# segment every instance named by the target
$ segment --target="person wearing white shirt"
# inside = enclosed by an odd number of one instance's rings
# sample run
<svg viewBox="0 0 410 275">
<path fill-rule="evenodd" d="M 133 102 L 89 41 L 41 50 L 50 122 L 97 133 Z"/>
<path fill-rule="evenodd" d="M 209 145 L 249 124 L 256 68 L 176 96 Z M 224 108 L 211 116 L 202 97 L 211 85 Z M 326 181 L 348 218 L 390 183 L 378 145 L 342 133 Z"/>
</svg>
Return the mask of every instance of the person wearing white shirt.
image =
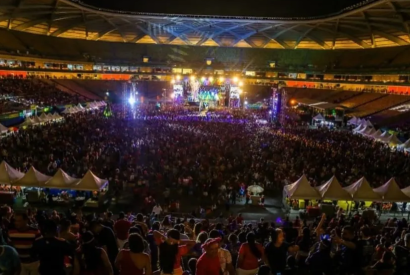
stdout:
<svg viewBox="0 0 410 275">
<path fill-rule="evenodd" d="M 152 213 L 154 213 L 156 215 L 160 215 L 163 210 L 162 210 L 161 206 L 157 203 L 153 208 Z"/>
</svg>

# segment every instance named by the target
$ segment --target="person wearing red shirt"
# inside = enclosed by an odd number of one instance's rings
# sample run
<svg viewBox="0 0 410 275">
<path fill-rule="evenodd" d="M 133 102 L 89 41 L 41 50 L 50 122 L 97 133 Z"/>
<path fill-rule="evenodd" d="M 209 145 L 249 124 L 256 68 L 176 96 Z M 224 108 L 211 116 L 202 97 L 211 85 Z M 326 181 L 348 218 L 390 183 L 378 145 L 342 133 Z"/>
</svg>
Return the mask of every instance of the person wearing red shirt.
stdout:
<svg viewBox="0 0 410 275">
<path fill-rule="evenodd" d="M 205 251 L 205 253 L 198 259 L 196 267 L 196 275 L 221 275 L 222 273 L 221 267 L 218 255 L 219 243 L 221 239 L 219 238 L 215 238 L 217 239 L 208 239 L 202 247 Z"/>
<path fill-rule="evenodd" d="M 118 245 L 120 249 L 123 248 L 124 244 L 127 242 L 128 238 L 128 232 L 131 226 L 131 224 L 127 219 L 126 221 L 124 212 L 120 212 L 119 214 L 119 218 L 114 225 L 114 230 L 116 234 Z"/>
<path fill-rule="evenodd" d="M 237 275 L 253 275 L 257 273 L 259 265 L 259 260 L 263 258 L 264 250 L 263 246 L 260 244 L 255 242 L 255 235 L 251 232 L 246 235 L 247 242 L 242 244 L 239 250 L 239 253 L 237 265 Z"/>
</svg>

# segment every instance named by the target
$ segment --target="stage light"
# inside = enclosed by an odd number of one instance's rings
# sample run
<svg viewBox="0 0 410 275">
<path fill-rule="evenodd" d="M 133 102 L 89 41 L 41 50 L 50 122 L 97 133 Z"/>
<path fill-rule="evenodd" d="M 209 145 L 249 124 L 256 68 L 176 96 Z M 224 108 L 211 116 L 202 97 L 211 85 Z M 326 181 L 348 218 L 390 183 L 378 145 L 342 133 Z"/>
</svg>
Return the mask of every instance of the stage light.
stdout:
<svg viewBox="0 0 410 275">
<path fill-rule="evenodd" d="M 246 101 L 243 103 L 246 105 L 249 103 Z"/>
<path fill-rule="evenodd" d="M 190 79 L 191 81 L 195 81 L 196 77 L 195 76 L 191 76 Z"/>
<path fill-rule="evenodd" d="M 205 77 L 202 77 L 201 80 L 203 83 L 205 81 Z"/>
<path fill-rule="evenodd" d="M 242 89 L 238 89 L 238 93 L 241 94 L 242 94 L 243 90 L 242 92 Z"/>
<path fill-rule="evenodd" d="M 272 114 L 272 111 L 270 109 L 269 114 Z"/>
<path fill-rule="evenodd" d="M 106 92 L 106 95 L 109 96 L 109 92 Z"/>
<path fill-rule="evenodd" d="M 240 88 L 242 85 L 243 87 L 243 82 L 242 81 L 240 82 L 239 83 Z"/>
<path fill-rule="evenodd" d="M 223 82 L 224 81 L 224 77 L 220 77 L 219 80 L 221 82 Z"/>
<path fill-rule="evenodd" d="M 130 97 L 128 100 L 131 105 L 135 104 L 135 98 L 134 97 Z"/>
<path fill-rule="evenodd" d="M 171 93 L 170 97 L 173 98 L 175 97 L 175 94 L 173 93 Z"/>
<path fill-rule="evenodd" d="M 173 78 L 171 81 L 171 84 L 174 84 L 175 82 L 175 80 Z"/>
<path fill-rule="evenodd" d="M 290 101 L 291 105 L 293 105 L 297 102 L 293 99 Z"/>
<path fill-rule="evenodd" d="M 209 81 L 213 82 L 213 80 L 214 80 L 212 76 L 211 78 L 210 76 Z"/>
<path fill-rule="evenodd" d="M 176 78 L 178 81 L 182 78 L 181 77 L 180 75 L 177 75 Z"/>
<path fill-rule="evenodd" d="M 233 80 L 234 83 L 238 82 L 239 78 L 238 80 L 238 77 L 234 77 Z"/>
</svg>

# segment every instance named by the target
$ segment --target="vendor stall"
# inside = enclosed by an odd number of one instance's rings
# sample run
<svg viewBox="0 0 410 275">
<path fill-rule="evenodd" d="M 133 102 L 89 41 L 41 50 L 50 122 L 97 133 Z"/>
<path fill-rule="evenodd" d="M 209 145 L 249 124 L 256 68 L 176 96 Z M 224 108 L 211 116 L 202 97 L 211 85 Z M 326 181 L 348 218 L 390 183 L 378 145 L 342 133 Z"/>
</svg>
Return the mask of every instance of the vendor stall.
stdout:
<svg viewBox="0 0 410 275">
<path fill-rule="evenodd" d="M 390 180 L 383 185 L 377 188 L 373 189 L 374 192 L 380 195 L 385 202 L 406 202 L 410 201 L 410 198 L 404 194 L 397 184 L 394 178 L 391 178 Z"/>
<path fill-rule="evenodd" d="M 264 190 L 261 186 L 257 185 L 252 185 L 248 187 L 247 190 L 250 195 L 251 199 L 253 205 L 258 205 L 260 201 L 261 195 L 264 191 Z"/>
</svg>

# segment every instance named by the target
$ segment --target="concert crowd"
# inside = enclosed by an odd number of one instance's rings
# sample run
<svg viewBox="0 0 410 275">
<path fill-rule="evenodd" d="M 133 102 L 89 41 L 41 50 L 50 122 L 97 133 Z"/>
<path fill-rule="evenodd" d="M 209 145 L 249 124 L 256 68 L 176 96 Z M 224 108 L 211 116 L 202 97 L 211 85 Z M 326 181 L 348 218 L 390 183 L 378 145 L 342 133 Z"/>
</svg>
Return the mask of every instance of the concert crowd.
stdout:
<svg viewBox="0 0 410 275">
<path fill-rule="evenodd" d="M 135 116 L 125 115 L 115 108 L 113 117 L 104 117 L 100 111 L 68 115 L 65 121 L 19 131 L 1 139 L 1 158 L 24 173 L 31 165 L 45 174 L 53 175 L 59 167 L 74 177 L 81 177 L 89 168 L 98 176 L 110 179 L 110 189 L 120 193 L 131 181 L 146 187 L 159 203 L 164 195 L 154 190 L 182 189 L 195 196 L 201 204 L 224 204 L 238 193 L 242 185 L 260 184 L 266 189 L 282 190 L 284 184 L 292 182 L 305 173 L 313 185 L 320 185 L 334 175 L 346 186 L 364 175 L 373 186 L 378 186 L 394 176 L 402 187 L 408 182 L 408 156 L 344 131 L 321 129 L 310 130 L 302 127 L 283 127 L 279 129 L 255 122 L 262 114 L 252 111 L 229 114 L 195 117 L 192 112 L 178 110 L 168 111 L 142 110 Z M 410 231 L 406 219 L 391 219 L 385 224 L 361 215 L 345 216 L 339 213 L 333 217 L 322 216 L 313 221 L 286 219 L 282 222 L 265 221 L 249 224 L 239 215 L 222 214 L 215 220 L 166 217 L 160 205 L 156 203 L 153 209 L 125 209 L 115 215 L 108 211 L 95 214 L 85 214 L 79 209 L 48 213 L 31 207 L 24 211 L 13 211 L 8 205 L 1 208 L 2 244 L 0 254 L 0 267 L 4 274 L 42 275 L 77 274 L 95 275 L 110 274 L 196 274 L 200 275 L 285 274 L 410 274 Z"/>
</svg>

